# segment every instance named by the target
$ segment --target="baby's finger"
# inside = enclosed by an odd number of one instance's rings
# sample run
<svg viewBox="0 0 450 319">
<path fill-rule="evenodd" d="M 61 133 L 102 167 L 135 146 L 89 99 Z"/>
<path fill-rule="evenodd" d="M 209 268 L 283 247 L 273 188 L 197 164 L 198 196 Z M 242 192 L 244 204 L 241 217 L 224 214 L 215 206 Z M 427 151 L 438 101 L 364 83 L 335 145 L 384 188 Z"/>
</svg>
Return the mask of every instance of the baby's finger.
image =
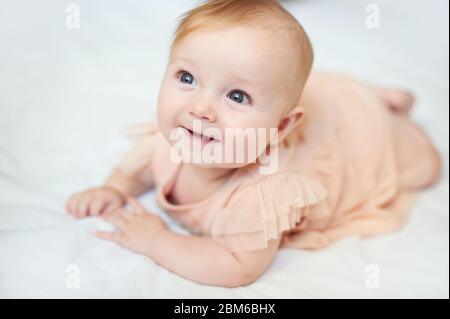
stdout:
<svg viewBox="0 0 450 319">
<path fill-rule="evenodd" d="M 101 239 L 107 240 L 115 242 L 119 244 L 123 244 L 124 242 L 124 234 L 120 232 L 111 232 L 99 231 L 95 231 L 95 236 Z"/>
<path fill-rule="evenodd" d="M 80 216 L 79 212 L 78 211 L 78 206 L 82 197 L 81 194 L 76 194 L 70 202 L 70 210 L 75 218 L 79 218 Z"/>
<path fill-rule="evenodd" d="M 120 214 L 121 218 L 123 218 L 127 223 L 131 222 L 134 216 L 134 215 L 133 211 L 130 210 L 125 208 L 121 208 L 117 210 L 116 209 L 116 213 Z"/>
<path fill-rule="evenodd" d="M 83 195 L 80 199 L 77 206 L 78 216 L 80 217 L 84 217 L 89 214 L 89 205 L 91 200 L 91 196 L 87 195 Z"/>
<path fill-rule="evenodd" d="M 77 217 L 77 209 L 78 203 L 81 197 L 80 198 L 80 194 L 77 194 L 72 196 L 68 203 L 68 209 L 71 214 L 76 217 Z"/>
<path fill-rule="evenodd" d="M 141 215 L 146 213 L 146 209 L 137 201 L 138 200 L 132 197 L 127 197 L 127 201 L 131 206 L 136 213 Z"/>
<path fill-rule="evenodd" d="M 65 206 L 65 210 L 70 214 L 74 213 L 72 211 L 72 207 L 73 203 L 72 205 L 74 198 L 74 196 L 72 196 L 66 201 Z"/>
<path fill-rule="evenodd" d="M 96 216 L 100 214 L 105 206 L 106 202 L 106 200 L 104 199 L 95 199 L 95 200 L 91 202 L 89 207 L 89 211 L 91 215 Z"/>
<path fill-rule="evenodd" d="M 70 213 L 70 208 L 69 206 L 71 198 L 70 198 L 67 200 L 66 201 L 64 205 L 64 209 L 65 207 L 66 212 Z"/>
<path fill-rule="evenodd" d="M 109 202 L 105 207 L 103 211 L 103 214 L 107 215 L 112 213 L 122 207 L 122 204 L 119 202 L 114 200 L 114 201 Z"/>
<path fill-rule="evenodd" d="M 127 228 L 128 224 L 127 220 L 120 214 L 117 212 L 115 212 L 104 217 L 105 220 L 110 223 L 114 226 L 122 230 L 124 230 Z"/>
</svg>

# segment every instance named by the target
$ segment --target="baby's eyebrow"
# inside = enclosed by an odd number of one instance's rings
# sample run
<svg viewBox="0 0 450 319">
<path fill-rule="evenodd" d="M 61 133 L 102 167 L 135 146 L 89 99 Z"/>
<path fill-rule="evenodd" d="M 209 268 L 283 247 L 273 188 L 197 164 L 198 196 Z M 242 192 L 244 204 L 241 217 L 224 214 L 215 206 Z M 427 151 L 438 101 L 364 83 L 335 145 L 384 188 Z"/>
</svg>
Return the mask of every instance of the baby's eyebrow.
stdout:
<svg viewBox="0 0 450 319">
<path fill-rule="evenodd" d="M 236 74 L 234 74 L 232 78 L 233 82 L 235 82 L 246 86 L 251 89 L 253 93 L 256 93 L 261 96 L 265 96 L 266 90 L 265 90 L 263 85 L 257 81 L 255 81 L 251 79 L 247 79 L 243 77 Z"/>
<path fill-rule="evenodd" d="M 249 80 L 248 80 L 240 76 L 235 76 L 235 78 L 234 79 L 239 82 L 249 85 L 254 86 L 258 85 L 258 83 L 253 82 L 255 81 Z"/>
<path fill-rule="evenodd" d="M 194 66 L 195 66 L 195 63 L 189 59 L 188 58 L 178 57 L 174 57 L 169 60 L 169 63 L 173 63 L 177 61 L 178 60 L 183 61 L 181 62 L 185 62 Z"/>
</svg>

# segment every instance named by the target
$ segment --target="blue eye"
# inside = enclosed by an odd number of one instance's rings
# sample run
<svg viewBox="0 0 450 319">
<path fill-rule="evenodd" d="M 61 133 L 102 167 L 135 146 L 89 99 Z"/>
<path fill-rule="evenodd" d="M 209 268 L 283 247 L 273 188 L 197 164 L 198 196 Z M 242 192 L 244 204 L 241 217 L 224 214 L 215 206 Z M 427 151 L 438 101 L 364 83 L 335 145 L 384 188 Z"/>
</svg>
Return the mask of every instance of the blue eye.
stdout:
<svg viewBox="0 0 450 319">
<path fill-rule="evenodd" d="M 238 90 L 235 90 L 231 92 L 230 93 L 228 96 L 231 100 L 237 103 L 242 104 L 246 104 L 250 103 L 246 93 L 243 92 Z M 244 102 L 246 103 L 243 103 Z"/>
<path fill-rule="evenodd" d="M 188 72 L 185 71 L 181 72 L 181 75 L 179 79 L 182 82 L 188 84 L 192 84 L 194 81 L 194 77 Z"/>
</svg>

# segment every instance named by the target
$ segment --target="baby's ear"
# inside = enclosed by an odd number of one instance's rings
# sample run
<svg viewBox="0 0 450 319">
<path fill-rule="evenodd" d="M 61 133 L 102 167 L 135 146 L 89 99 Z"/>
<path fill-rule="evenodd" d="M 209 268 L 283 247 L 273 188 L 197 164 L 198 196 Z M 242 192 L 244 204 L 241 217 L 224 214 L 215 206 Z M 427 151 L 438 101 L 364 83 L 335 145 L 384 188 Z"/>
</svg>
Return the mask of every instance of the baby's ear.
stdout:
<svg viewBox="0 0 450 319">
<path fill-rule="evenodd" d="M 289 133 L 300 123 L 303 117 L 304 113 L 304 108 L 298 105 L 294 107 L 293 107 L 284 117 L 280 122 L 278 129 L 278 143 L 279 143 L 284 140 Z"/>
</svg>

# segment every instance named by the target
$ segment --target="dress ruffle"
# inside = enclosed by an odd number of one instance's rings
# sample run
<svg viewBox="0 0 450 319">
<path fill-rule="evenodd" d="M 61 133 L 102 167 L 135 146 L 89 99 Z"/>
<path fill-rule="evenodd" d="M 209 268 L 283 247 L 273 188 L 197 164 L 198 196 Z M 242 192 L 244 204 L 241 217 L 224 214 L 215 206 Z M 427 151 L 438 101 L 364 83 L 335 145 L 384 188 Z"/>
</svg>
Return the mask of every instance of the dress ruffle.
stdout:
<svg viewBox="0 0 450 319">
<path fill-rule="evenodd" d="M 268 241 L 279 238 L 283 232 L 296 227 L 303 219 L 308 217 L 311 207 L 324 202 L 327 196 L 327 192 L 320 182 L 296 172 L 283 172 L 277 174 L 264 177 L 241 190 L 237 196 L 232 199 L 227 207 L 218 213 L 213 221 L 211 229 L 211 236 L 223 244 L 232 252 L 247 251 L 262 249 L 268 247 Z M 323 218 L 330 215 L 326 205 L 322 205 L 322 209 L 315 212 L 315 218 Z"/>
</svg>

